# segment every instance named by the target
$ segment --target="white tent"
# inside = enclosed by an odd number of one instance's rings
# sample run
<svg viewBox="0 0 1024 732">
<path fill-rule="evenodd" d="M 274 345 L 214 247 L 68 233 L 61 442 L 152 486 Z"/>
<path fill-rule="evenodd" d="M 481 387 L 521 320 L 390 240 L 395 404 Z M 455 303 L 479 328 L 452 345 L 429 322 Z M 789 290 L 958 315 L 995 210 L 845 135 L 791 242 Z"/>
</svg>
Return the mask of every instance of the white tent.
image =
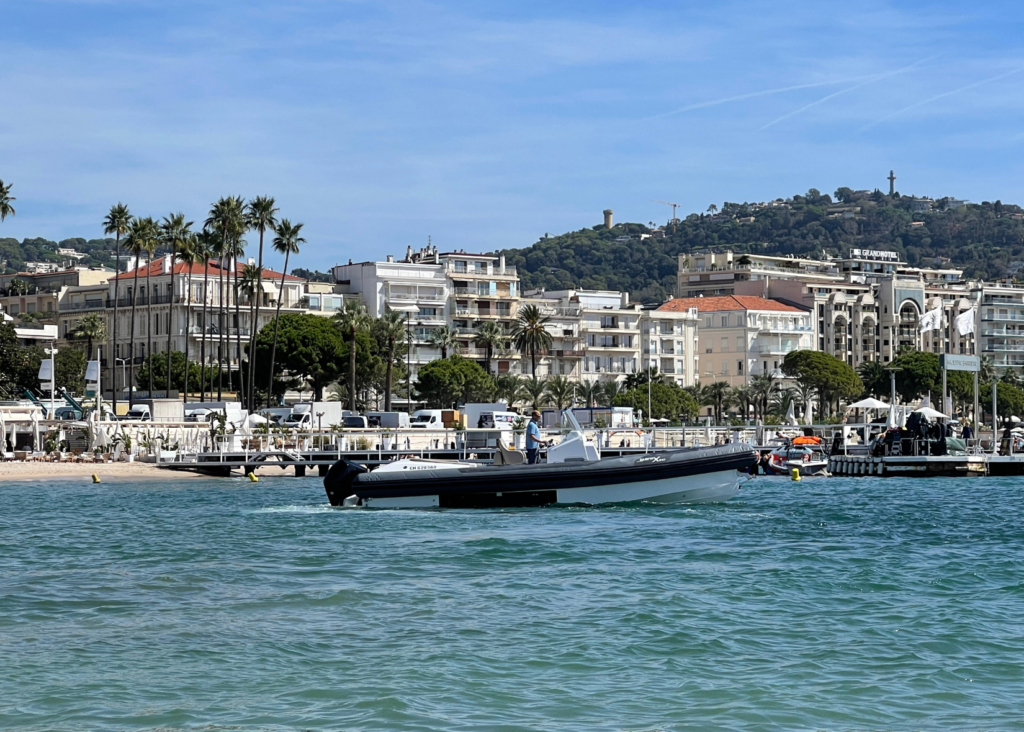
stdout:
<svg viewBox="0 0 1024 732">
<path fill-rule="evenodd" d="M 848 405 L 847 409 L 888 409 L 891 405 L 879 400 L 870 397 L 849 405 Z"/>
<path fill-rule="evenodd" d="M 244 423 L 244 426 L 249 428 L 268 423 L 268 419 L 259 414 L 253 413 L 254 414 L 249 414 Z"/>
</svg>

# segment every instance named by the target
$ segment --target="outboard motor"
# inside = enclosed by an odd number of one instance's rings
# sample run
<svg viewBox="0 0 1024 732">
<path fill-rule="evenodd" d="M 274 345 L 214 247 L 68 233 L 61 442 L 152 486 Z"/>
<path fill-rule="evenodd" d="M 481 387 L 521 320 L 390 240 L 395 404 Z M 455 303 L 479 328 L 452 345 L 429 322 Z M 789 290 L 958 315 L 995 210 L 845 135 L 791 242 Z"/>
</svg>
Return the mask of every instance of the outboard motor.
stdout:
<svg viewBox="0 0 1024 732">
<path fill-rule="evenodd" d="M 346 503 L 346 498 L 352 495 L 352 483 L 357 475 L 368 472 L 366 468 L 356 463 L 341 459 L 330 468 L 323 481 L 330 504 L 336 507 L 355 504 Z"/>
</svg>

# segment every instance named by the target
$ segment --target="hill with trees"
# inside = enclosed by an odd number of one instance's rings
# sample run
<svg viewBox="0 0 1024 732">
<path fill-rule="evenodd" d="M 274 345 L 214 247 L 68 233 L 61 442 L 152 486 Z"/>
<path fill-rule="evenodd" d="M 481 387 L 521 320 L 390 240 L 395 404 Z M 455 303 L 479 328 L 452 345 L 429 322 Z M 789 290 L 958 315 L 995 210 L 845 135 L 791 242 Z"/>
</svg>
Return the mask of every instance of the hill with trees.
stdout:
<svg viewBox="0 0 1024 732">
<path fill-rule="evenodd" d="M 542 239 L 527 248 L 503 250 L 509 264 L 518 266 L 523 290 L 577 288 L 628 290 L 635 301 L 658 302 L 674 292 L 678 255 L 711 249 L 754 254 L 797 256 L 811 258 L 846 255 L 851 247 L 895 251 L 911 266 L 934 266 L 949 258 L 948 266 L 963 269 L 966 277 L 992 279 L 1015 275 L 1024 260 L 1024 208 L 999 201 L 962 205 L 948 197 L 932 201 L 930 211 L 915 211 L 915 196 L 853 190 L 841 187 L 830 196 L 812 188 L 808 193 L 766 203 L 726 203 L 710 206 L 706 214 L 692 214 L 672 225 L 621 223 L 609 229 L 601 225 Z"/>
</svg>

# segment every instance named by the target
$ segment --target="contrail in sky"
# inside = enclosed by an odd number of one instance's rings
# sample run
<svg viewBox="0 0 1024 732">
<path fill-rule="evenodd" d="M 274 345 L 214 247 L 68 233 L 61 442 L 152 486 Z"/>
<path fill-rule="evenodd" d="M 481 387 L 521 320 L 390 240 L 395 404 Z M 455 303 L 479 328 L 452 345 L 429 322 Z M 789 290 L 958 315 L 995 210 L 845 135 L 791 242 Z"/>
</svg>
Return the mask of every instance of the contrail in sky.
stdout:
<svg viewBox="0 0 1024 732">
<path fill-rule="evenodd" d="M 780 122 L 790 118 L 808 109 L 818 105 L 835 97 L 855 90 L 869 84 L 900 74 L 905 73 L 924 63 L 938 57 L 932 56 L 902 68 L 866 79 L 857 84 L 825 96 L 802 107 L 777 118 L 759 128 L 758 131 L 762 131 Z"/>
<path fill-rule="evenodd" d="M 914 103 L 866 125 L 860 128 L 857 132 L 862 132 L 910 110 L 932 102 L 937 100 L 978 86 L 996 81 L 1021 72 L 1023 69 L 1018 68 L 1002 74 L 978 81 L 956 89 L 936 95 L 927 99 Z"/>
<path fill-rule="evenodd" d="M 697 103 L 673 110 L 648 117 L 648 119 L 656 119 L 676 115 L 689 111 L 764 96 L 811 88 L 841 84 L 875 78 L 874 76 L 858 77 L 790 86 L 747 93 L 720 99 Z"/>
</svg>

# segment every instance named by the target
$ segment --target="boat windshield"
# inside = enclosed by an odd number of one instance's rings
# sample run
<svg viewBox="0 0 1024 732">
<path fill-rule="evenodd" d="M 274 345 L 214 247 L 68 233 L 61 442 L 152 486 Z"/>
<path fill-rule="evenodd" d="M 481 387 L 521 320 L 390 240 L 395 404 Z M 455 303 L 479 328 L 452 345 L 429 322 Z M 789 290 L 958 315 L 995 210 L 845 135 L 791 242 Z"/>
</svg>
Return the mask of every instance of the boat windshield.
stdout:
<svg viewBox="0 0 1024 732">
<path fill-rule="evenodd" d="M 582 432 L 582 429 L 571 409 L 566 409 L 562 411 L 562 426 L 570 431 L 575 431 Z"/>
</svg>

